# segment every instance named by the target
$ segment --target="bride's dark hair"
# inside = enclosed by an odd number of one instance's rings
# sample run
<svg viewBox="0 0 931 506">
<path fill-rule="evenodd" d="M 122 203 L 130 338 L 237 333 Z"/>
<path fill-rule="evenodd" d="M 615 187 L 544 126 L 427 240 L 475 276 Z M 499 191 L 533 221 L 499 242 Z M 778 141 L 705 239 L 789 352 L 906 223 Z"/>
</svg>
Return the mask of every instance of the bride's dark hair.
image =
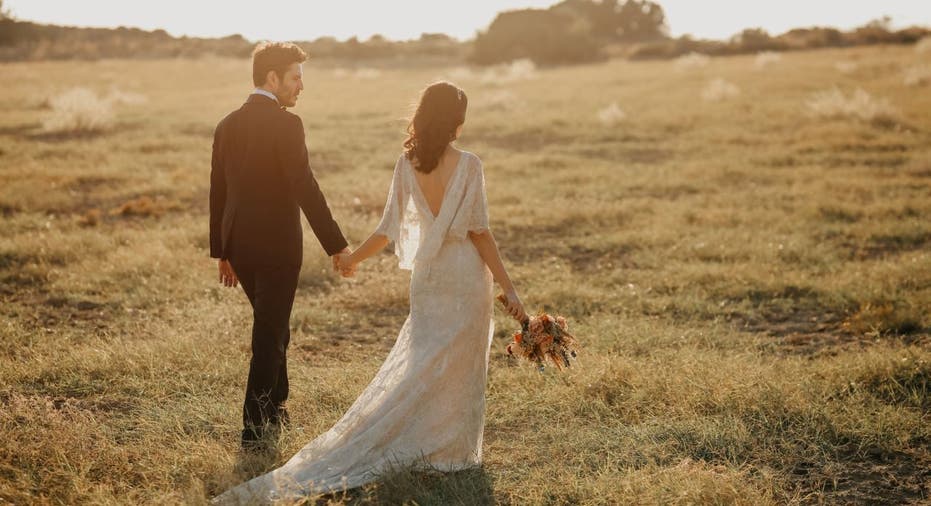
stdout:
<svg viewBox="0 0 931 506">
<path fill-rule="evenodd" d="M 407 128 L 408 136 L 403 145 L 408 159 L 416 170 L 425 173 L 430 173 L 438 166 L 439 160 L 449 143 L 456 139 L 456 129 L 464 123 L 467 106 L 467 98 L 465 92 L 449 82 L 441 81 L 430 85 L 423 91 L 417 108 Z"/>
</svg>

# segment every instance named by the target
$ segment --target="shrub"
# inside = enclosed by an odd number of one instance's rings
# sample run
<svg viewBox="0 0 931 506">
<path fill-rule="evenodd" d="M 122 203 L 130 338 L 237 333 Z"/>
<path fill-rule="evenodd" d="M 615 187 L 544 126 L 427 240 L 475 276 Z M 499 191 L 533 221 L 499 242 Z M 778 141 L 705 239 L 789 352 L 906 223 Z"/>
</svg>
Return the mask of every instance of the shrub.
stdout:
<svg viewBox="0 0 931 506">
<path fill-rule="evenodd" d="M 931 84 L 931 66 L 927 65 L 918 65 L 907 68 L 905 73 L 904 82 L 905 86 L 923 86 Z"/>
<path fill-rule="evenodd" d="M 90 133 L 103 131 L 111 127 L 113 122 L 113 113 L 110 100 L 98 97 L 94 92 L 88 89 L 79 87 L 71 89 L 57 96 L 50 98 L 49 103 L 52 112 L 43 123 L 44 131 L 51 133 Z"/>
<path fill-rule="evenodd" d="M 696 68 L 702 68 L 708 65 L 710 61 L 710 57 L 704 54 L 692 52 L 676 58 L 674 65 L 679 70 L 686 70 Z"/>
<path fill-rule="evenodd" d="M 765 68 L 771 64 L 780 62 L 782 60 L 782 56 L 780 53 L 772 51 L 764 51 L 757 54 L 754 63 L 754 68 L 759 70 Z"/>
<path fill-rule="evenodd" d="M 897 124 L 901 120 L 898 112 L 885 98 L 875 98 L 862 89 L 857 89 L 848 96 L 836 88 L 815 94 L 806 104 L 809 114 L 816 118 L 835 119 L 852 119 L 868 122 L 882 126 Z"/>
<path fill-rule="evenodd" d="M 915 45 L 915 51 L 919 53 L 931 53 L 931 36 L 927 36 L 919 40 Z"/>
<path fill-rule="evenodd" d="M 499 84 L 532 79 L 536 77 L 536 65 L 530 59 L 518 59 L 505 64 L 496 65 L 487 69 L 482 75 L 481 82 L 485 84 Z"/>
<path fill-rule="evenodd" d="M 844 74 L 849 74 L 855 72 L 858 68 L 858 64 L 854 62 L 848 61 L 839 61 L 834 64 L 835 69 Z"/>
<path fill-rule="evenodd" d="M 597 113 L 600 122 L 606 126 L 612 126 L 622 121 L 626 118 L 626 113 L 620 108 L 616 102 L 613 102 Z"/>
<path fill-rule="evenodd" d="M 703 100 L 711 102 L 718 102 L 733 98 L 740 94 L 740 89 L 732 83 L 720 78 L 716 78 L 707 84 L 702 93 Z"/>
</svg>

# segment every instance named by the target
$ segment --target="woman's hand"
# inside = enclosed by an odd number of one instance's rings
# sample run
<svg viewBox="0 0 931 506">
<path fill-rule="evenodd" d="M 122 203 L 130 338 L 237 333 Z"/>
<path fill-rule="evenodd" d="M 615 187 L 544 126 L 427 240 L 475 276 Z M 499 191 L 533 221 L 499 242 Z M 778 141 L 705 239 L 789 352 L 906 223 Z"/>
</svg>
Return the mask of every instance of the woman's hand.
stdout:
<svg viewBox="0 0 931 506">
<path fill-rule="evenodd" d="M 340 253 L 335 256 L 335 267 L 345 279 L 354 276 L 358 263 L 352 254 Z"/>
<path fill-rule="evenodd" d="M 529 319 L 526 313 L 523 305 L 519 297 L 516 292 L 512 290 L 504 293 L 497 298 L 504 304 L 505 308 L 509 315 L 522 324 Z"/>
</svg>

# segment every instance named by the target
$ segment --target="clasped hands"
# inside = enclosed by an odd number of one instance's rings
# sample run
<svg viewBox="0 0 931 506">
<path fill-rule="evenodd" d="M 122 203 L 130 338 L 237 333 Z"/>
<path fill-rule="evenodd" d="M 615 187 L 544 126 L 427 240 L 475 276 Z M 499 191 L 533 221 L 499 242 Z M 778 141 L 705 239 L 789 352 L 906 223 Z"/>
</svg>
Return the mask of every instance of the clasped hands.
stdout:
<svg viewBox="0 0 931 506">
<path fill-rule="evenodd" d="M 345 278 L 349 278 L 354 276 L 358 263 L 353 261 L 351 254 L 351 250 L 348 247 L 337 253 L 331 256 L 334 272 L 338 273 Z"/>
</svg>

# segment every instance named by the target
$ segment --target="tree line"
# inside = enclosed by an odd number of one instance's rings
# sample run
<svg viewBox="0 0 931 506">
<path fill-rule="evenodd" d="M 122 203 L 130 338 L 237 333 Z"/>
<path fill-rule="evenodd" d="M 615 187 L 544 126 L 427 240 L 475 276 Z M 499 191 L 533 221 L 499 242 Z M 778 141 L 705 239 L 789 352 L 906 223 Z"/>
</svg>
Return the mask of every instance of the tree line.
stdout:
<svg viewBox="0 0 931 506">
<path fill-rule="evenodd" d="M 313 58 L 368 62 L 406 60 L 412 62 L 467 62 L 486 65 L 526 58 L 540 65 L 557 65 L 596 61 L 614 57 L 638 59 L 675 57 L 692 52 L 718 55 L 886 43 L 913 43 L 931 33 L 927 28 L 890 29 L 888 17 L 846 32 L 831 28 L 801 28 L 773 36 L 760 29 L 748 29 L 725 41 L 699 40 L 687 36 L 670 38 L 665 13 L 659 3 L 647 0 L 565 0 L 547 9 L 520 9 L 500 13 L 488 28 L 477 33 L 474 39 L 462 42 L 442 34 L 424 34 L 417 40 L 393 41 L 377 35 L 363 41 L 356 38 L 340 41 L 329 36 L 299 43 Z M 66 27 L 15 20 L 4 8 L 0 0 L 0 61 L 64 59 L 205 57 L 248 57 L 255 43 L 239 35 L 217 38 L 174 37 L 163 30 L 150 31 L 123 27 L 111 29 Z"/>
</svg>

